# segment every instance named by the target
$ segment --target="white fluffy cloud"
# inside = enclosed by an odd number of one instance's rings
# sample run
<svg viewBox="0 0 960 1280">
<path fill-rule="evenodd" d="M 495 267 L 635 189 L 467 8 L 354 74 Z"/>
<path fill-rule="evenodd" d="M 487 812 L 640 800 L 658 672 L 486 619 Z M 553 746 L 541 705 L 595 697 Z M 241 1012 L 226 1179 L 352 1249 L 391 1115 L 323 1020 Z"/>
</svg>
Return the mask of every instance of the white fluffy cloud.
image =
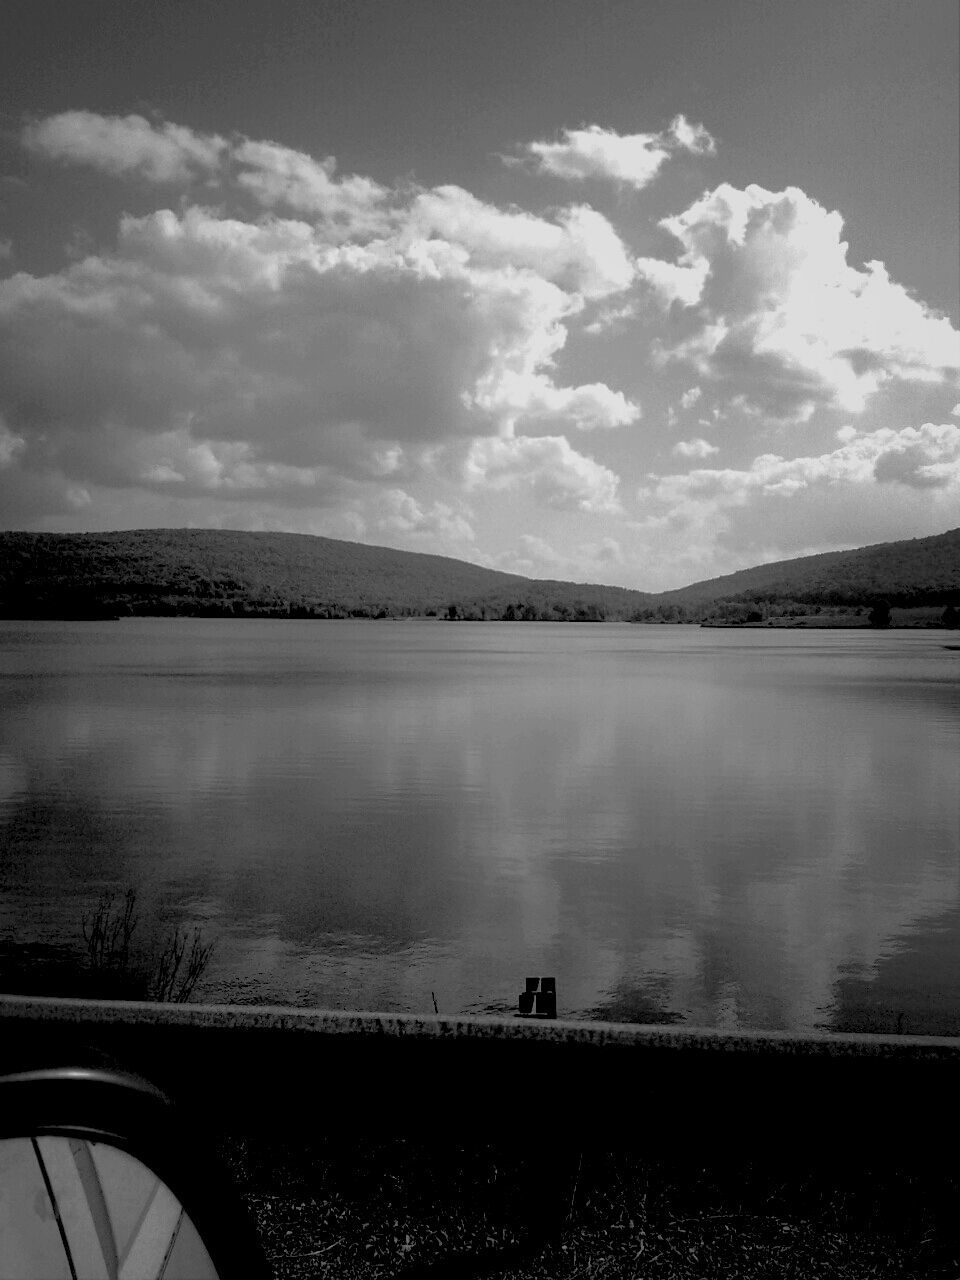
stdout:
<svg viewBox="0 0 960 1280">
<path fill-rule="evenodd" d="M 0 504 L 8 521 L 103 527 L 140 521 L 296 529 L 439 550 L 493 563 L 487 547 L 514 541 L 513 564 L 644 584 L 651 552 L 676 567 L 689 549 L 725 545 L 734 560 L 929 531 L 957 519 L 958 425 L 899 426 L 943 414 L 960 364 L 960 334 L 892 280 L 880 263 L 850 266 L 840 220 L 800 191 L 720 186 L 662 224 L 678 248 L 674 259 L 632 255 L 618 218 L 636 222 L 638 201 L 596 189 L 618 212 L 610 218 L 581 201 L 534 212 L 481 199 L 460 185 L 385 184 L 272 141 L 200 133 L 142 116 L 104 117 L 78 110 L 34 121 L 22 133 L 39 191 L 50 164 L 84 165 L 128 183 L 101 182 L 104 202 L 165 185 L 154 212 L 120 216 L 109 241 L 44 276 L 11 269 L 0 277 Z M 703 156 L 715 148 L 705 129 L 678 116 L 666 131 L 626 136 L 593 127 L 530 146 L 522 164 L 572 180 L 601 178 L 639 191 L 678 150 Z M 805 439 L 819 440 L 869 403 L 876 413 L 867 432 L 848 427 L 833 449 L 789 448 L 784 424 L 807 421 Z M 641 518 L 629 525 L 637 483 L 655 450 L 672 447 L 679 474 L 652 477 L 640 495 Z M 520 543 L 530 506 L 551 541 Z M 574 433 L 592 432 L 589 452 L 571 446 Z M 664 442 L 662 426 L 690 423 Z M 641 397 L 652 427 L 640 430 Z"/>
<path fill-rule="evenodd" d="M 500 373 L 490 390 L 482 389 L 468 399 L 470 403 L 511 424 L 521 421 L 561 420 L 582 431 L 623 426 L 636 421 L 640 415 L 640 408 L 635 403 L 601 383 L 587 384 L 575 387 L 556 387 L 546 375 L 531 373 L 524 375 Z"/>
<path fill-rule="evenodd" d="M 702 438 L 695 438 L 688 441 L 680 441 L 676 443 L 671 451 L 678 456 L 690 459 L 703 459 L 719 452 L 719 448 Z"/>
<path fill-rule="evenodd" d="M 530 270 L 592 300 L 622 291 L 631 284 L 635 273 L 628 252 L 608 220 L 588 206 L 574 206 L 560 211 L 555 222 L 519 210 L 505 211 L 482 201 L 458 186 L 446 185 L 419 194 L 402 218 L 402 235 L 407 239 L 436 237 L 465 249 L 474 265 Z"/>
<path fill-rule="evenodd" d="M 169 123 L 152 123 L 136 113 L 121 117 L 105 117 L 89 111 L 73 110 L 29 123 L 22 132 L 23 143 L 31 150 L 52 160 L 89 165 L 115 174 L 133 172 L 157 183 L 182 183 L 199 173 L 209 173 L 218 169 L 228 144 L 221 136 L 198 134 L 187 128 Z"/>
<path fill-rule="evenodd" d="M 679 114 L 663 132 L 624 135 L 593 125 L 577 130 L 564 129 L 558 142 L 533 141 L 524 148 L 539 171 L 568 180 L 602 178 L 638 189 L 649 186 L 672 151 L 680 149 L 697 154 L 712 154 L 715 150 L 714 140 L 702 124 L 692 124 Z"/>
<path fill-rule="evenodd" d="M 754 185 L 742 190 L 724 184 L 661 224 L 682 244 L 678 262 L 638 259 L 637 272 L 664 302 L 681 304 L 661 348 L 664 358 L 690 361 L 700 376 L 718 382 L 750 408 L 779 420 L 805 420 L 820 406 L 860 413 L 873 393 L 892 380 L 938 383 L 954 378 L 960 370 L 960 334 L 891 279 L 882 263 L 870 261 L 862 271 L 848 264 L 841 218 L 794 187 L 776 194 Z"/>
<path fill-rule="evenodd" d="M 747 469 L 702 469 L 676 475 L 658 477 L 654 485 L 643 494 L 673 505 L 682 501 L 708 502 L 723 506 L 744 505 L 754 492 L 791 498 L 812 487 L 845 484 L 897 483 L 917 488 L 960 488 L 960 426 L 928 423 L 918 428 L 886 429 L 862 433 L 846 427 L 839 434 L 842 443 L 837 449 L 822 455 L 786 459 L 775 454 L 759 455 Z"/>
<path fill-rule="evenodd" d="M 17 455 L 25 446 L 25 440 L 11 431 L 0 418 L 0 468 L 13 462 Z"/>
<path fill-rule="evenodd" d="M 44 481 L 45 499 L 82 487 L 130 487 L 179 496 L 219 494 L 298 505 L 356 498 L 350 486 L 411 481 L 429 452 L 496 435 L 505 438 L 500 450 L 468 469 L 471 486 L 488 473 L 495 489 L 521 482 L 547 505 L 611 510 L 617 478 L 570 448 L 564 436 L 510 439 L 529 421 L 558 430 L 624 426 L 639 418 L 638 405 L 601 381 L 568 387 L 555 382 L 555 358 L 567 339 L 567 323 L 586 303 L 624 291 L 633 281 L 633 263 L 609 221 L 585 205 L 560 210 L 550 219 L 488 205 L 457 186 L 389 191 L 366 177 L 337 177 L 333 159 L 317 160 L 274 144 L 204 137 L 177 126 L 71 112 L 29 125 L 23 142 L 44 157 L 160 181 L 187 181 L 201 171 L 236 198 L 254 199 L 262 212 L 233 217 L 198 205 L 121 218 L 115 245 L 43 278 L 19 273 L 0 281 L 0 405 L 13 446 L 3 456 Z M 385 518 L 401 533 L 428 528 L 468 537 L 459 516 L 392 488 Z M 275 206 L 304 216 L 279 217 Z"/>
<path fill-rule="evenodd" d="M 955 525 L 960 507 L 960 426 L 928 423 L 921 426 L 859 432 L 850 425 L 840 430 L 838 447 L 822 454 L 786 458 L 776 454 L 761 454 L 746 468 L 701 468 L 669 475 L 651 476 L 638 495 L 645 515 L 635 526 L 643 538 L 661 547 L 667 556 L 676 557 L 676 545 L 698 548 L 698 567 L 683 572 L 701 579 L 751 564 L 840 547 L 920 536 Z"/>
<path fill-rule="evenodd" d="M 340 239 L 346 239 L 353 235 L 383 232 L 389 225 L 385 206 L 389 193 L 386 188 L 368 178 L 355 175 L 336 177 L 336 160 L 331 156 L 318 161 L 308 155 L 272 142 L 261 142 L 245 139 L 232 149 L 232 158 L 238 169 L 237 183 L 267 208 L 282 206 L 297 213 L 321 217 L 340 230 Z"/>
<path fill-rule="evenodd" d="M 449 503 L 435 502 L 426 506 L 401 489 L 388 489 L 379 498 L 377 515 L 370 521 L 374 531 L 392 535 L 400 534 L 436 537 L 448 542 L 470 543 L 475 539 L 475 533 L 466 514 L 453 508 Z"/>
<path fill-rule="evenodd" d="M 517 546 L 489 560 L 489 567 L 538 578 L 586 581 L 607 581 L 625 562 L 624 550 L 616 538 L 606 536 L 595 542 L 579 542 L 575 555 L 563 554 L 545 539 L 536 535 L 524 534 L 519 538 Z"/>
<path fill-rule="evenodd" d="M 471 447 L 465 463 L 464 472 L 468 488 L 483 488 L 495 491 L 521 489 L 532 492 L 543 505 L 557 509 L 596 513 L 612 513 L 620 510 L 617 496 L 618 478 L 612 471 L 574 450 L 563 436 L 488 438 L 475 441 Z"/>
</svg>

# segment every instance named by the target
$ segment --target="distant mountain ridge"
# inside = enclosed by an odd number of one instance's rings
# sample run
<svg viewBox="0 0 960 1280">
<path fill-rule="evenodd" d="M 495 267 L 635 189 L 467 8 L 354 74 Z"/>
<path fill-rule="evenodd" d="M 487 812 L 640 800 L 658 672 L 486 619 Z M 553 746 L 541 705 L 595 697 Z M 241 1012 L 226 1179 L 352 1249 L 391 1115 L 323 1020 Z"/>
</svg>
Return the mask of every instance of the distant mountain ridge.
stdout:
<svg viewBox="0 0 960 1280">
<path fill-rule="evenodd" d="M 871 545 L 851 550 L 830 552 L 764 564 L 659 594 L 657 601 L 696 604 L 717 600 L 756 599 L 788 597 L 802 602 L 865 605 L 881 597 L 898 606 L 959 603 L 955 598 L 960 587 L 960 527 L 938 535 Z"/>
<path fill-rule="evenodd" d="M 372 546 L 304 534 L 184 529 L 147 529 L 104 533 L 63 534 L 0 532 L 0 614 L 9 616 L 88 616 L 94 614 L 183 614 L 209 616 L 367 617 L 429 615 L 488 618 L 501 616 L 588 621 L 627 617 L 651 597 L 618 587 L 530 579 L 446 557 Z"/>
<path fill-rule="evenodd" d="M 618 587 L 527 578 L 444 557 L 300 534 L 186 529 L 155 529 L 73 534 L 0 532 L 0 617 L 76 617 L 146 615 L 312 617 L 321 618 L 433 615 L 472 619 L 596 621 L 617 619 L 698 621 L 714 617 L 735 621 L 776 614 L 791 606 L 868 608 L 881 599 L 896 607 L 960 605 L 960 528 L 931 537 L 883 544 L 762 565 L 667 592 L 647 593 Z"/>
</svg>

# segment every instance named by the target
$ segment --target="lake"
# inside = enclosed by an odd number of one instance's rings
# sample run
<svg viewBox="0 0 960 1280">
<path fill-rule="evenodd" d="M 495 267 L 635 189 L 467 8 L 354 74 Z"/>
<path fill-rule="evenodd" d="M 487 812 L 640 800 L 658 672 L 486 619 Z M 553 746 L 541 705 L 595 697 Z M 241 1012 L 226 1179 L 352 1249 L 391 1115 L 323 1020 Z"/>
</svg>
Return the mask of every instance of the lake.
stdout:
<svg viewBox="0 0 960 1280">
<path fill-rule="evenodd" d="M 419 1012 L 453 1012 L 513 1011 L 527 974 L 557 976 L 559 1014 L 730 1028 L 894 1030 L 960 1034 L 960 654 L 949 631 L 714 630 L 677 626 L 409 622 L 133 619 L 112 623 L 0 622 L 0 934 L 13 941 L 78 946 L 81 919 L 102 892 L 137 887 L 144 911 L 193 927 L 217 943 L 200 999 Z"/>
</svg>

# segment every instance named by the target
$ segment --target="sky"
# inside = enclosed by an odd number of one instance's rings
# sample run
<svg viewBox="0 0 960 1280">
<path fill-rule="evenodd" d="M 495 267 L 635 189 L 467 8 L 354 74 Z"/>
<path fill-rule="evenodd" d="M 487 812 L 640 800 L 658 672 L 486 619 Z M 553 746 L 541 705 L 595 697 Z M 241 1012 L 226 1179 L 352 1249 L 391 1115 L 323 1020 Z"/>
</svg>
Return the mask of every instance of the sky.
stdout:
<svg viewBox="0 0 960 1280">
<path fill-rule="evenodd" d="M 445 555 L 528 575 L 664 590 L 764 561 L 941 532 L 960 523 L 960 241 L 958 203 L 960 12 L 953 0 L 483 0 L 179 3 L 163 0 L 7 0 L 0 57 L 0 527 L 60 531 L 189 526 L 304 532 Z"/>
</svg>

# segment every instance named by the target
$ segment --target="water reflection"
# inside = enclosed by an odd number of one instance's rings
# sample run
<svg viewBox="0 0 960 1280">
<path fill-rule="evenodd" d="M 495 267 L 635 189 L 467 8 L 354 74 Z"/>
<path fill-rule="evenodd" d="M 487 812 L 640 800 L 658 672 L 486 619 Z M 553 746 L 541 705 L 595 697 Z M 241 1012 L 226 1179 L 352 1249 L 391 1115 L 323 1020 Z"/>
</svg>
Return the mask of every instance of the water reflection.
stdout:
<svg viewBox="0 0 960 1280">
<path fill-rule="evenodd" d="M 201 922 L 220 939 L 207 997 L 428 1011 L 433 990 L 444 1011 L 512 1008 L 526 972 L 556 972 L 562 1010 L 726 1026 L 807 1027 L 848 1017 L 853 981 L 879 987 L 890 954 L 940 939 L 922 984 L 900 984 L 916 1031 L 935 1007 L 960 1007 L 957 778 L 960 774 L 960 662 L 932 633 L 746 633 L 677 628 L 337 623 L 143 621 L 99 626 L 48 624 L 0 632 L 5 713 L 0 738 L 1 918 L 6 928 L 59 944 L 76 932 L 79 907 L 107 886 L 137 884 L 163 908 Z"/>
</svg>

